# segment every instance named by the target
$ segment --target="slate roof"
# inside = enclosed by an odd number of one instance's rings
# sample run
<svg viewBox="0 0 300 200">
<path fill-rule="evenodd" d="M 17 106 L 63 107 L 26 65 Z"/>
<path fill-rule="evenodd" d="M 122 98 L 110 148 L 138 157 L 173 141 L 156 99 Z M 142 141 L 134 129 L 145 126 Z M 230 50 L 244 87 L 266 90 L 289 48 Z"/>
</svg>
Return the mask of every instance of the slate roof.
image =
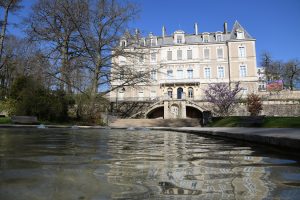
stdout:
<svg viewBox="0 0 300 200">
<path fill-rule="evenodd" d="M 236 35 L 236 31 L 239 30 L 244 32 L 244 33 L 245 38 L 243 40 L 255 39 L 239 24 L 239 22 L 238 21 L 235 21 L 231 32 L 229 32 L 225 33 L 220 31 L 208 33 L 208 32 L 199 33 L 198 35 L 192 34 L 186 34 L 185 32 L 185 44 L 196 44 L 203 43 L 201 44 L 212 43 L 217 43 L 216 38 L 216 34 L 221 34 L 222 36 L 222 42 L 224 42 L 230 40 L 237 40 Z M 150 42 L 151 38 L 155 40 L 156 38 L 157 40 L 157 45 L 152 45 L 152 47 L 165 46 L 171 46 L 175 45 L 174 42 L 173 34 L 171 35 L 167 35 L 164 37 L 160 36 L 156 36 L 151 33 L 149 36 L 142 38 L 140 42 L 138 43 L 142 44 L 143 42 L 141 41 L 145 40 L 146 46 L 150 48 Z M 203 35 L 205 35 L 208 34 L 209 36 L 209 42 L 204 42 L 203 39 Z M 174 32 L 183 32 L 182 30 L 178 30 Z"/>
</svg>

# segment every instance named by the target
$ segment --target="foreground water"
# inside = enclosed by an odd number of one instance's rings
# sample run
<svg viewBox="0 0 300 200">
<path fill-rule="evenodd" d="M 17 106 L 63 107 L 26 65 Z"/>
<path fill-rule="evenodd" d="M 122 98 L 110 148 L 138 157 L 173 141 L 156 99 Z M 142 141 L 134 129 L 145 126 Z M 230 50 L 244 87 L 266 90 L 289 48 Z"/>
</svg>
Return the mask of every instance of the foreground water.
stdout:
<svg viewBox="0 0 300 200">
<path fill-rule="evenodd" d="M 160 131 L 98 130 L 46 129 L 0 129 L 0 200 L 38 199 L 153 199 L 300 199 L 300 164 L 297 158 L 267 149 L 255 147 L 233 141 L 205 137 L 184 133 Z"/>
</svg>

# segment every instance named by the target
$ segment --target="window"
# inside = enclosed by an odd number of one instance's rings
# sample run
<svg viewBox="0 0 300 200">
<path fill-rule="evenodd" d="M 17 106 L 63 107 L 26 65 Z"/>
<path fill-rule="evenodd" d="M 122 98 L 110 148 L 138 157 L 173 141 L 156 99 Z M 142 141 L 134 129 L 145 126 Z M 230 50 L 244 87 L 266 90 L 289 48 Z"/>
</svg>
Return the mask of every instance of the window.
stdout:
<svg viewBox="0 0 300 200">
<path fill-rule="evenodd" d="M 210 55 L 209 49 L 204 49 L 204 59 L 209 59 Z"/>
<path fill-rule="evenodd" d="M 209 43 L 209 35 L 204 35 L 203 38 L 203 42 L 207 43 L 208 41 Z"/>
<path fill-rule="evenodd" d="M 177 37 L 177 42 L 178 44 L 182 43 L 182 37 L 183 36 L 179 35 Z"/>
<path fill-rule="evenodd" d="M 192 50 L 187 50 L 187 59 L 192 59 Z"/>
<path fill-rule="evenodd" d="M 190 87 L 188 89 L 188 98 L 193 98 L 193 89 L 194 88 Z"/>
<path fill-rule="evenodd" d="M 121 41 L 121 47 L 123 47 L 123 49 L 126 45 L 126 41 Z"/>
<path fill-rule="evenodd" d="M 152 90 L 154 91 L 150 91 L 150 99 L 153 100 L 156 98 L 156 91 Z"/>
<path fill-rule="evenodd" d="M 241 67 L 240 65 L 240 77 L 246 77 L 247 75 L 247 70 L 246 66 L 242 65 Z"/>
<path fill-rule="evenodd" d="M 222 35 L 218 34 L 217 36 L 216 34 L 216 41 L 218 42 L 222 41 Z"/>
<path fill-rule="evenodd" d="M 173 91 L 172 88 L 168 88 L 168 89 L 167 93 L 169 98 L 172 98 Z"/>
<path fill-rule="evenodd" d="M 144 92 L 142 90 L 138 92 L 138 100 L 141 101 L 144 99 Z"/>
<path fill-rule="evenodd" d="M 182 60 L 182 50 L 177 50 L 177 58 L 178 60 Z"/>
<path fill-rule="evenodd" d="M 156 61 L 156 53 L 151 53 L 151 61 Z"/>
<path fill-rule="evenodd" d="M 172 60 L 172 51 L 167 51 L 167 60 Z"/>
<path fill-rule="evenodd" d="M 218 69 L 218 78 L 224 78 L 225 76 L 224 67 L 223 66 L 219 66 Z"/>
<path fill-rule="evenodd" d="M 211 69 L 209 67 L 205 67 L 207 68 L 204 68 L 204 77 L 208 79 L 209 78 L 211 77 Z"/>
<path fill-rule="evenodd" d="M 119 75 L 119 79 L 122 80 L 124 79 L 125 75 L 125 74 L 124 70 L 121 70 Z"/>
<path fill-rule="evenodd" d="M 246 56 L 245 47 L 244 46 L 240 46 L 239 49 L 239 57 L 241 58 L 245 58 Z"/>
<path fill-rule="evenodd" d="M 244 39 L 244 32 L 240 30 L 237 30 L 236 35 L 237 35 L 237 39 Z"/>
<path fill-rule="evenodd" d="M 150 78 L 153 80 L 157 80 L 157 75 L 156 70 L 152 70 L 150 73 Z"/>
<path fill-rule="evenodd" d="M 192 79 L 193 77 L 193 69 L 188 69 L 187 71 L 187 75 L 188 79 Z"/>
<path fill-rule="evenodd" d="M 167 73 L 167 79 L 172 79 L 173 77 L 173 70 L 168 70 Z"/>
<path fill-rule="evenodd" d="M 155 46 L 154 39 L 150 39 L 150 46 Z"/>
<path fill-rule="evenodd" d="M 217 51 L 217 57 L 218 59 L 222 59 L 223 57 L 223 49 L 222 48 L 218 48 Z"/>
<path fill-rule="evenodd" d="M 177 78 L 179 79 L 183 79 L 183 70 L 179 69 L 178 71 L 177 69 Z"/>
</svg>

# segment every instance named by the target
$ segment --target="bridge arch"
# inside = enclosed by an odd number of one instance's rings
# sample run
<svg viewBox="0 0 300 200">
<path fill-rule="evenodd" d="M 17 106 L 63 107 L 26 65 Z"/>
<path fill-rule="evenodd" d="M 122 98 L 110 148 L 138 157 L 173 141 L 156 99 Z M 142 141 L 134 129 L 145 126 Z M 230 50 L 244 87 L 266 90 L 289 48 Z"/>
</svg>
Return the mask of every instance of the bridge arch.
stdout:
<svg viewBox="0 0 300 200">
<path fill-rule="evenodd" d="M 189 118 L 201 118 L 202 120 L 203 116 L 203 111 L 196 107 L 197 106 L 190 105 L 186 105 L 186 117 Z"/>
<path fill-rule="evenodd" d="M 145 113 L 145 117 L 151 119 L 160 118 L 164 118 L 164 105 L 158 105 L 154 107 L 149 110 Z"/>
</svg>

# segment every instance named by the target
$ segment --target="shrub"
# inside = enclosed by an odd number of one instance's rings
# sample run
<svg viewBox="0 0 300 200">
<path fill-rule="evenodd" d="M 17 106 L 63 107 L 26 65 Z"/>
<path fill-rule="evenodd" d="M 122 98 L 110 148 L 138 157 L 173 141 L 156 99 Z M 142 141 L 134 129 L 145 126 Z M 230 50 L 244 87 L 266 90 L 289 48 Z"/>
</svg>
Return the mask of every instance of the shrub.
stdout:
<svg viewBox="0 0 300 200">
<path fill-rule="evenodd" d="M 263 111 L 262 104 L 261 100 L 259 96 L 253 93 L 249 94 L 248 94 L 246 102 L 248 112 L 250 112 L 250 115 L 253 116 L 258 116 L 261 111 L 262 109 Z"/>
</svg>

